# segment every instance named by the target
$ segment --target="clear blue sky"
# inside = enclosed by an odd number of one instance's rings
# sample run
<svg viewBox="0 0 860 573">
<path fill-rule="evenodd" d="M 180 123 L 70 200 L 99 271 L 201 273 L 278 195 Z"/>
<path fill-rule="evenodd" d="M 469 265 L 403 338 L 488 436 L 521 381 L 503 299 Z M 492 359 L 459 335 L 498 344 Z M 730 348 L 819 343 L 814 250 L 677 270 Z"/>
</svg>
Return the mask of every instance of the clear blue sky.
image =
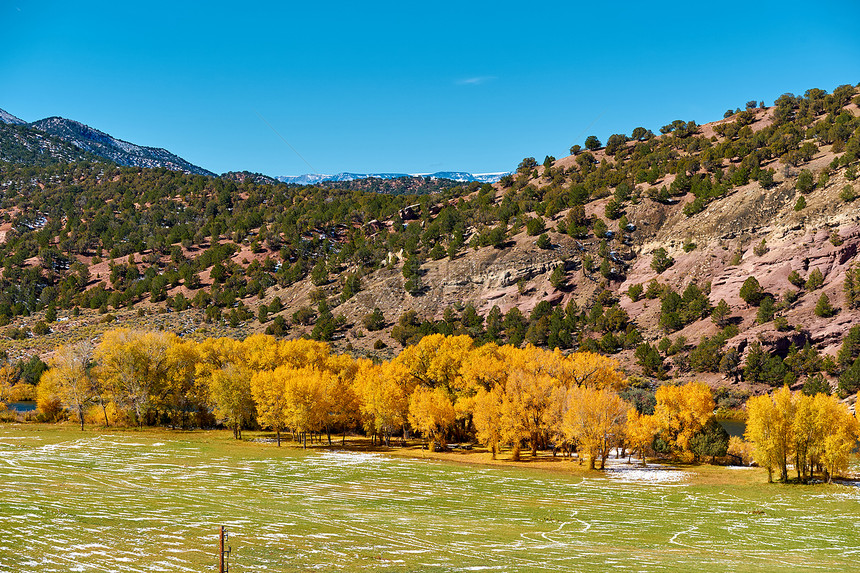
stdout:
<svg viewBox="0 0 860 573">
<path fill-rule="evenodd" d="M 514 169 L 524 156 L 567 155 L 567 148 L 593 133 L 600 138 L 641 125 L 654 130 L 675 119 L 710 121 L 754 98 L 770 104 L 782 93 L 860 83 L 860 2 L 854 0 L 719 2 L 454 2 L 199 2 L 89 2 L 0 0 L 3 40 L 0 49 L 0 107 L 28 121 L 56 115 L 79 120 L 127 141 L 166 148 L 211 171 L 249 170 L 278 176 L 312 171 L 259 117 L 265 118 L 320 174 L 347 171 L 430 172 L 440 170 L 498 171 Z"/>
</svg>

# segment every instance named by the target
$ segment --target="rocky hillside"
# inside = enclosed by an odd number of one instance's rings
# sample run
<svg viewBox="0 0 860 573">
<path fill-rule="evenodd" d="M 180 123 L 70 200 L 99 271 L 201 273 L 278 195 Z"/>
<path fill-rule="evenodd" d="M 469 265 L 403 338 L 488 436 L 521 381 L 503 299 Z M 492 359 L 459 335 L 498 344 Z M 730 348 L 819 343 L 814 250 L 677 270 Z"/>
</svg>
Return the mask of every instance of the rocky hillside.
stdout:
<svg viewBox="0 0 860 573">
<path fill-rule="evenodd" d="M 493 185 L 470 183 L 428 194 L 383 195 L 367 190 L 287 185 L 241 173 L 217 180 L 134 170 L 78 169 L 72 173 L 46 172 L 34 181 L 29 171 L 5 171 L 0 239 L 6 264 L 0 314 L 8 323 L 6 349 L 14 356 L 45 350 L 84 331 L 89 337 L 112 324 L 158 324 L 190 336 L 266 332 L 285 337 L 312 336 L 359 355 L 384 357 L 430 332 L 467 333 L 480 340 L 597 351 L 616 356 L 629 374 L 647 378 L 701 378 L 712 384 L 760 391 L 777 384 L 827 385 L 848 395 L 855 392 L 853 368 L 860 378 L 860 342 L 848 334 L 860 321 L 860 179 L 860 91 L 843 85 L 831 94 L 814 89 L 801 96 L 786 94 L 769 107 L 753 102 L 710 124 L 676 120 L 655 135 L 642 127 L 610 137 L 605 146 L 592 137 L 565 158 L 524 159 L 517 171 Z M 83 205 L 81 218 L 66 216 L 64 201 Z"/>
</svg>

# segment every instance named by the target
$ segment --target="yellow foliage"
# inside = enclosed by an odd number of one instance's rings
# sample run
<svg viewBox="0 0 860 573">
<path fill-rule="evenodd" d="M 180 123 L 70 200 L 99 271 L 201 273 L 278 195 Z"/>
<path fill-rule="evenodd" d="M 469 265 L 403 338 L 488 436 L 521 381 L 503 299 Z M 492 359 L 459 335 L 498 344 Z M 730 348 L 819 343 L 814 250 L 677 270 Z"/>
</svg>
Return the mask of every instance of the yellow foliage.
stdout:
<svg viewBox="0 0 860 573">
<path fill-rule="evenodd" d="M 37 388 L 37 410 L 43 415 L 45 419 L 51 421 L 59 419 L 63 411 L 59 390 L 58 376 L 55 370 L 49 370 L 43 373 Z"/>
<path fill-rule="evenodd" d="M 710 388 L 706 384 L 692 382 L 681 386 L 667 385 L 660 386 L 656 392 L 656 402 L 655 413 L 663 439 L 672 449 L 676 455 L 686 458 L 693 458 L 690 449 L 690 441 L 708 422 L 712 418 L 715 405 Z"/>
<path fill-rule="evenodd" d="M 504 400 L 504 386 L 496 385 L 488 390 L 482 387 L 478 389 L 477 393 L 471 401 L 473 421 L 476 431 L 478 441 L 488 446 L 491 450 L 493 459 L 495 459 L 502 439 L 502 411 Z"/>
<path fill-rule="evenodd" d="M 465 335 L 447 337 L 439 333 L 423 337 L 418 344 L 406 348 L 392 361 L 405 366 L 415 381 L 415 383 L 430 387 L 442 386 L 453 392 L 463 389 L 463 381 L 460 371 L 461 364 L 469 355 L 473 347 L 473 340 Z"/>
<path fill-rule="evenodd" d="M 564 390 L 563 407 L 564 412 L 561 422 L 562 432 L 567 439 L 580 445 L 580 451 L 588 455 L 590 468 L 595 469 L 595 460 L 600 459 L 600 469 L 604 469 L 605 461 L 610 454 L 611 449 L 619 445 L 623 438 L 630 406 L 614 392 L 606 388 L 596 389 L 586 387 L 574 386 Z"/>
<path fill-rule="evenodd" d="M 744 440 L 737 436 L 730 436 L 727 451 L 727 453 L 732 456 L 736 456 L 740 460 L 743 465 L 748 465 L 753 461 L 755 448 L 753 444 Z"/>
<path fill-rule="evenodd" d="M 646 457 L 651 447 L 652 442 L 659 431 L 659 422 L 656 416 L 639 414 L 637 410 L 631 408 L 627 413 L 627 418 L 625 432 L 628 446 L 634 451 L 639 453 L 643 467 L 646 463 Z"/>
<path fill-rule="evenodd" d="M 413 376 L 403 364 L 396 362 L 386 362 L 377 366 L 368 360 L 360 360 L 356 374 L 354 386 L 364 427 L 368 432 L 388 437 L 407 424 L 409 397 L 415 385 Z"/>
<path fill-rule="evenodd" d="M 444 445 L 445 431 L 454 424 L 456 418 L 454 405 L 444 388 L 440 387 L 433 389 L 417 387 L 410 396 L 408 419 L 413 429 L 418 430 L 429 439 L 439 438 Z"/>
</svg>

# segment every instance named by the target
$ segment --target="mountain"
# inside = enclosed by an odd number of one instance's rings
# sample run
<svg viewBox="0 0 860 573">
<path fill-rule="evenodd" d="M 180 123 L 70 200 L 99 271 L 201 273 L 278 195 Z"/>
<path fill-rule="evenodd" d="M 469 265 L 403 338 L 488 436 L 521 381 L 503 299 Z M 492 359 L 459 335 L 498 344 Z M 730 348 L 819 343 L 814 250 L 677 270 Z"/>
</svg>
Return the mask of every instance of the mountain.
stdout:
<svg viewBox="0 0 860 573">
<path fill-rule="evenodd" d="M 4 116 L 4 121 L 0 122 L 0 161 L 11 163 L 42 167 L 53 164 L 74 163 L 82 161 L 99 162 L 103 159 L 76 146 L 62 139 L 28 127 L 25 123 L 15 123 L 7 121 Z M 13 120 L 18 119 L 10 116 Z"/>
<path fill-rule="evenodd" d="M 192 174 L 207 175 L 214 175 L 213 173 L 190 163 L 165 149 L 141 146 L 115 138 L 101 131 L 79 122 L 59 117 L 51 117 L 28 124 L 30 128 L 44 132 L 64 140 L 81 149 L 103 158 L 107 159 L 118 165 L 152 168 L 161 167 Z"/>
<path fill-rule="evenodd" d="M 296 176 L 280 176 L 275 178 L 279 181 L 290 184 L 309 185 L 327 182 L 343 182 L 374 178 L 385 180 L 410 177 L 424 177 L 432 179 L 446 179 L 458 182 L 468 182 L 477 181 L 483 183 L 494 183 L 510 172 L 504 172 L 477 174 L 473 174 L 466 172 L 439 172 L 428 174 L 384 173 L 373 173 L 365 174 L 344 172 L 333 175 L 307 174 Z"/>
<path fill-rule="evenodd" d="M 0 123 L 15 125 L 25 124 L 26 122 L 17 117 L 10 114 L 4 110 L 0 108 Z"/>
<path fill-rule="evenodd" d="M 675 120 L 655 135 L 641 127 L 543 165 L 525 160 L 515 174 L 491 185 L 457 185 L 432 176 L 359 179 L 308 186 L 275 184 L 259 174 L 233 173 L 215 179 L 162 170 L 125 170 L 108 179 L 101 164 L 60 165 L 42 169 L 4 165 L 0 194 L 8 199 L 0 207 L 0 319 L 11 325 L 0 333 L 16 340 L 9 357 L 51 348 L 85 326 L 89 337 L 115 319 L 130 327 L 158 327 L 197 337 L 268 332 L 281 337 L 315 336 L 359 357 L 386 358 L 429 333 L 468 334 L 482 341 L 596 352 L 615 357 L 639 389 L 663 379 L 699 380 L 724 389 L 723 399 L 788 383 L 795 389 L 807 384 L 853 396 L 860 387 L 860 143 L 860 90 L 842 85 L 830 93 L 811 89 L 804 96 L 783 95 L 770 107 L 754 106 L 709 123 Z M 45 141 L 73 146 L 25 126 L 3 124 L 1 129 L 38 134 Z M 50 299 L 62 319 L 43 325 Z"/>
</svg>

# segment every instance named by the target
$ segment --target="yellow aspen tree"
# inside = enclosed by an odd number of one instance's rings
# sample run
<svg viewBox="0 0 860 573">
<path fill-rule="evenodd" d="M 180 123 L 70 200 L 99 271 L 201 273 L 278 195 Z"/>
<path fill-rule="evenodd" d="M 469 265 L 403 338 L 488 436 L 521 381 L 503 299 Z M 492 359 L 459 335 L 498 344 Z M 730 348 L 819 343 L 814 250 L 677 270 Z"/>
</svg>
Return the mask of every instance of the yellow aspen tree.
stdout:
<svg viewBox="0 0 860 573">
<path fill-rule="evenodd" d="M 278 365 L 288 365 L 294 368 L 304 368 L 302 367 L 314 368 L 321 371 L 325 369 L 330 356 L 330 348 L 327 343 L 308 339 L 297 339 L 295 340 L 284 340 L 279 342 L 278 353 L 279 357 Z"/>
<path fill-rule="evenodd" d="M 502 406 L 502 418 L 503 434 L 514 447 L 514 458 L 518 457 L 520 441 L 525 440 L 529 442 L 532 457 L 536 457 L 539 448 L 546 444 L 548 429 L 548 419 L 552 404 L 554 390 L 557 384 L 553 378 L 546 374 L 537 373 L 529 369 L 529 364 L 518 364 L 512 369 L 505 386 L 505 399 Z"/>
<path fill-rule="evenodd" d="M 562 426 L 565 434 L 569 439 L 578 443 L 589 458 L 589 469 L 595 469 L 595 460 L 600 459 L 600 470 L 604 469 L 606 460 L 612 449 L 618 445 L 623 438 L 630 406 L 614 392 L 606 388 L 598 389 L 575 386 L 567 389 Z"/>
<path fill-rule="evenodd" d="M 656 399 L 655 415 L 659 423 L 662 438 L 671 448 L 675 455 L 685 459 L 692 459 L 693 455 L 690 448 L 690 440 L 712 419 L 715 405 L 710 388 L 706 384 L 692 382 L 681 386 L 665 385 L 658 388 L 655 395 Z"/>
<path fill-rule="evenodd" d="M 577 352 L 569 355 L 566 359 L 569 363 L 568 369 L 564 376 L 558 379 L 567 386 L 573 385 L 594 388 L 607 388 L 618 390 L 623 388 L 625 380 L 619 369 L 619 364 L 617 360 L 591 352 Z"/>
<path fill-rule="evenodd" d="M 642 465 L 646 466 L 646 456 L 650 452 L 652 443 L 659 430 L 657 416 L 641 414 L 632 407 L 627 413 L 625 433 L 628 443 L 632 451 L 637 451 L 640 457 Z"/>
<path fill-rule="evenodd" d="M 408 420 L 413 429 L 420 431 L 427 441 L 439 440 L 444 448 L 446 432 L 454 424 L 456 416 L 454 405 L 445 388 L 439 387 L 433 389 L 421 387 L 417 387 L 412 393 L 409 400 Z"/>
<path fill-rule="evenodd" d="M 281 446 L 281 432 L 292 422 L 290 409 L 288 403 L 288 394 L 287 385 L 290 381 L 289 377 L 294 370 L 290 367 L 280 367 L 274 370 L 263 370 L 253 373 L 250 382 L 251 394 L 256 405 L 257 421 L 261 426 L 270 428 L 276 433 L 277 445 Z"/>
<path fill-rule="evenodd" d="M 358 420 L 360 416 L 358 398 L 355 391 L 354 379 L 359 369 L 359 363 L 348 355 L 331 356 L 326 364 L 326 370 L 334 375 L 328 381 L 330 387 L 326 390 L 330 397 L 329 408 L 324 425 L 328 437 L 329 445 L 331 445 L 331 429 L 337 426 L 341 427 L 343 431 L 343 439 L 341 443 L 345 444 L 346 430 L 348 425 Z"/>
<path fill-rule="evenodd" d="M 815 397 L 817 407 L 820 413 L 820 460 L 825 472 L 825 478 L 828 483 L 832 483 L 833 475 L 847 471 L 851 453 L 856 446 L 860 428 L 856 416 L 852 416 L 846 405 L 838 401 L 836 397 L 820 394 Z"/>
<path fill-rule="evenodd" d="M 472 401 L 472 417 L 476 432 L 478 441 L 491 449 L 492 459 L 496 459 L 502 437 L 502 406 L 504 402 L 503 385 L 495 385 L 490 390 L 480 387 Z"/>
<path fill-rule="evenodd" d="M 406 367 L 414 379 L 415 383 L 429 387 L 443 386 L 453 394 L 462 389 L 463 383 L 460 372 L 461 365 L 472 349 L 474 344 L 472 339 L 467 335 L 453 336 L 447 336 L 440 334 L 424 336 L 418 344 L 405 348 L 393 361 Z"/>
<path fill-rule="evenodd" d="M 50 369 L 43 373 L 37 387 L 37 409 L 47 421 L 57 420 L 63 410 L 62 402 L 60 397 L 59 386 L 57 379 L 57 371 Z"/>
<path fill-rule="evenodd" d="M 283 385 L 286 396 L 287 418 L 288 425 L 303 435 L 303 446 L 306 447 L 307 439 L 307 433 L 319 432 L 324 424 L 331 402 L 331 395 L 327 392 L 334 387 L 335 376 L 329 372 L 321 371 L 311 368 L 294 368 L 287 366 L 282 366 L 275 370 L 273 374 L 285 377 Z"/>
<path fill-rule="evenodd" d="M 225 425 L 232 430 L 235 439 L 241 439 L 241 429 L 254 420 L 255 404 L 252 398 L 251 385 L 252 372 L 240 364 L 232 362 L 226 362 L 223 366 L 214 369 L 208 368 L 206 377 L 210 403 L 214 408 L 214 412 L 217 417 L 224 420 Z"/>
<path fill-rule="evenodd" d="M 90 342 L 86 341 L 73 345 L 59 347 L 55 353 L 50 365 L 57 396 L 64 408 L 74 411 L 78 417 L 81 430 L 83 430 L 85 421 L 84 410 L 91 402 L 95 396 L 96 390 L 90 370 L 93 354 L 93 346 Z"/>
<path fill-rule="evenodd" d="M 5 410 L 8 403 L 11 399 L 12 388 L 17 378 L 14 367 L 10 364 L 7 363 L 0 366 L 0 411 Z"/>
<path fill-rule="evenodd" d="M 198 345 L 195 341 L 174 338 L 168 349 L 169 372 L 165 389 L 165 404 L 172 411 L 171 419 L 173 424 L 178 424 L 184 429 L 189 426 L 189 415 L 195 412 L 199 413 L 205 408 L 207 395 L 207 388 L 202 379 L 196 376 L 196 367 L 200 359 L 198 352 Z"/>
<path fill-rule="evenodd" d="M 112 386 L 115 398 L 133 411 L 137 424 L 142 426 L 145 416 L 152 407 L 157 406 L 162 397 L 169 373 L 168 349 L 176 337 L 171 333 L 136 331 L 125 329 L 116 329 L 105 333 L 95 352 L 95 359 L 98 364 L 96 375 L 103 383 Z"/>
<path fill-rule="evenodd" d="M 465 392 L 470 395 L 477 392 L 481 389 L 488 391 L 496 385 L 502 384 L 506 381 L 509 369 L 505 356 L 500 347 L 493 343 L 489 343 L 471 350 L 460 366 L 460 375 Z"/>
<path fill-rule="evenodd" d="M 821 413 L 819 403 L 811 396 L 796 392 L 792 395 L 794 414 L 792 418 L 792 450 L 794 454 L 794 463 L 798 480 L 805 483 L 811 476 L 815 460 L 818 455 L 823 436 L 819 435 L 820 426 L 819 421 Z"/>
<path fill-rule="evenodd" d="M 768 481 L 773 482 L 773 469 L 778 468 L 780 472 L 780 480 L 787 481 L 787 461 L 791 451 L 792 441 L 793 404 L 790 390 L 786 386 L 776 392 L 772 396 L 764 395 L 750 398 L 747 402 L 747 424 L 744 438 L 755 445 L 754 458 L 759 465 L 768 469 Z"/>
<path fill-rule="evenodd" d="M 252 371 L 273 370 L 284 363 L 280 351 L 280 344 L 273 336 L 261 334 L 253 334 L 241 342 L 242 351 L 247 361 L 247 365 Z"/>
<path fill-rule="evenodd" d="M 360 409 L 365 429 L 374 436 L 378 435 L 386 440 L 386 444 L 390 446 L 390 436 L 399 429 L 405 429 L 408 415 L 409 396 L 415 386 L 413 377 L 405 366 L 396 362 L 386 362 L 376 366 L 369 361 L 361 361 L 355 377 L 355 388 L 359 399 Z"/>
</svg>

